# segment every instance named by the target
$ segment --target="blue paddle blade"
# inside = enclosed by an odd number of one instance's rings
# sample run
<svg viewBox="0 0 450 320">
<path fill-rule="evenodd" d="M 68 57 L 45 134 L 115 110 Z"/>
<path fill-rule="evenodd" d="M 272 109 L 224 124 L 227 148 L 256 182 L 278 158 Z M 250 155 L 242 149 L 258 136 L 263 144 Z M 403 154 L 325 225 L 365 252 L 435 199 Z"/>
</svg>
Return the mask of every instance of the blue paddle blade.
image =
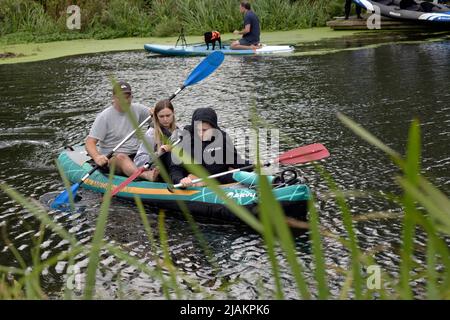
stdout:
<svg viewBox="0 0 450 320">
<path fill-rule="evenodd" d="M 64 206 L 70 203 L 69 198 L 70 193 L 66 190 L 65 190 L 60 194 L 59 194 L 51 204 L 50 207 L 53 209 L 58 209 L 62 206 Z M 80 187 L 80 183 L 75 183 L 71 188 L 71 190 L 73 198 L 75 198 L 76 193 L 79 187 Z"/>
<path fill-rule="evenodd" d="M 191 73 L 184 83 L 184 86 L 192 85 L 202 80 L 208 76 L 213 72 L 221 65 L 224 60 L 224 56 L 223 52 L 219 51 L 215 51 L 207 56 Z"/>
</svg>

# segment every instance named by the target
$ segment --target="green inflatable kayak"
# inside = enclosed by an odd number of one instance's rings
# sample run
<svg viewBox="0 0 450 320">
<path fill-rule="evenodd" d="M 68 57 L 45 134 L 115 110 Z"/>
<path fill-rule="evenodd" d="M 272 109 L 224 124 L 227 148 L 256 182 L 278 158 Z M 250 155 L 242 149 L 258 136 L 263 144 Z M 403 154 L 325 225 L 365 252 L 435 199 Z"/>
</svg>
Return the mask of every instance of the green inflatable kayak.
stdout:
<svg viewBox="0 0 450 320">
<path fill-rule="evenodd" d="M 163 209 L 180 211 L 176 200 L 184 201 L 193 216 L 229 221 L 238 221 L 239 219 L 225 206 L 223 201 L 210 189 L 206 187 L 193 187 L 181 190 L 177 189 L 170 193 L 167 183 L 134 180 L 115 196 L 125 199 L 133 200 L 135 195 L 139 196 L 142 201 Z M 310 198 L 310 189 L 304 184 L 299 183 L 273 189 L 273 194 L 282 206 L 286 215 L 301 220 L 306 220 L 307 202 Z M 257 214 L 258 197 L 257 191 L 254 187 L 258 176 L 253 173 L 245 172 L 238 172 L 233 175 L 236 183 L 221 186 L 228 197 L 250 210 L 253 214 Z M 73 183 L 79 182 L 82 177 L 93 168 L 83 146 L 78 146 L 64 151 L 58 156 L 58 162 L 69 180 Z M 82 186 L 86 189 L 105 194 L 109 177 L 98 169 L 86 179 Z M 116 175 L 113 179 L 113 188 L 128 178 Z"/>
</svg>

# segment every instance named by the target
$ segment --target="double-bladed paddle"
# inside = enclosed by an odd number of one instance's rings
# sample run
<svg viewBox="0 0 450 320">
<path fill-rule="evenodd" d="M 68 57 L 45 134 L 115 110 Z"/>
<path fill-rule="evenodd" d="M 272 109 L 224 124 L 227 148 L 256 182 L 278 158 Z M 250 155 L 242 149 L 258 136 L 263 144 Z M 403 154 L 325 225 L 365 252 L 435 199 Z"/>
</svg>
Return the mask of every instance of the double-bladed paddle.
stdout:
<svg viewBox="0 0 450 320">
<path fill-rule="evenodd" d="M 268 167 L 274 163 L 278 163 L 286 165 L 302 164 L 305 163 L 320 160 L 329 157 L 330 153 L 325 146 L 319 143 L 303 146 L 285 152 L 272 161 L 264 163 L 263 166 Z M 248 166 L 219 173 L 208 176 L 211 179 L 220 177 L 228 174 L 232 174 L 236 172 L 248 170 L 255 168 L 254 164 Z M 169 190 L 182 187 L 183 185 L 180 183 L 168 188 Z M 203 181 L 205 179 L 199 178 L 192 181 L 193 184 Z"/>
<path fill-rule="evenodd" d="M 219 51 L 214 51 L 200 62 L 190 74 L 181 87 L 176 92 L 172 94 L 169 100 L 171 100 L 184 89 L 189 86 L 195 84 L 209 76 L 212 73 L 220 66 L 224 59 L 224 54 Z M 59 194 L 51 204 L 50 207 L 57 210 L 60 206 L 68 204 L 70 195 L 69 191 L 65 190 Z M 150 115 L 134 130 L 123 139 L 111 152 L 106 155 L 109 160 L 117 150 L 140 128 L 151 119 L 152 115 Z M 70 189 L 74 199 L 76 194 L 76 193 L 82 183 L 93 173 L 100 167 L 96 164 L 92 169 L 81 178 L 80 182 L 73 184 Z"/>
</svg>

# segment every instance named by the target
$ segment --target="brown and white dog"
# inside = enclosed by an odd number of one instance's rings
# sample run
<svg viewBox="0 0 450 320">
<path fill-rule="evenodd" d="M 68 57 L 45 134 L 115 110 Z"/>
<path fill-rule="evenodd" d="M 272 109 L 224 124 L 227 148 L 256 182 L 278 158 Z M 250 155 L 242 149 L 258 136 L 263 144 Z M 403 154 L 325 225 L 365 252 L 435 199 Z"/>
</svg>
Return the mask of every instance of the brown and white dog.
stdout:
<svg viewBox="0 0 450 320">
<path fill-rule="evenodd" d="M 204 40 L 207 46 L 207 50 L 209 50 L 209 45 L 211 42 L 212 46 L 212 50 L 216 50 L 215 49 L 216 40 L 219 44 L 219 49 L 222 49 L 221 41 L 221 37 L 219 32 L 217 31 L 211 31 L 209 32 L 205 32 L 204 35 Z"/>
</svg>

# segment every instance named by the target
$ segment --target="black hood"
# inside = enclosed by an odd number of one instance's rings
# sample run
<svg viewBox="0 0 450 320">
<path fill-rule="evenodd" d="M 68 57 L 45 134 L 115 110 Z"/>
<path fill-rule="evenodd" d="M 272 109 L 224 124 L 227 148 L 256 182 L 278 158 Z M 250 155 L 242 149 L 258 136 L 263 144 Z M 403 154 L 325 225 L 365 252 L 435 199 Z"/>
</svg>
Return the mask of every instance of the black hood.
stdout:
<svg viewBox="0 0 450 320">
<path fill-rule="evenodd" d="M 191 130 L 194 129 L 194 123 L 197 121 L 208 122 L 212 127 L 216 129 L 220 129 L 217 122 L 217 115 L 215 111 L 211 108 L 199 108 L 194 111 L 194 112 L 192 116 L 191 129 Z"/>
</svg>

